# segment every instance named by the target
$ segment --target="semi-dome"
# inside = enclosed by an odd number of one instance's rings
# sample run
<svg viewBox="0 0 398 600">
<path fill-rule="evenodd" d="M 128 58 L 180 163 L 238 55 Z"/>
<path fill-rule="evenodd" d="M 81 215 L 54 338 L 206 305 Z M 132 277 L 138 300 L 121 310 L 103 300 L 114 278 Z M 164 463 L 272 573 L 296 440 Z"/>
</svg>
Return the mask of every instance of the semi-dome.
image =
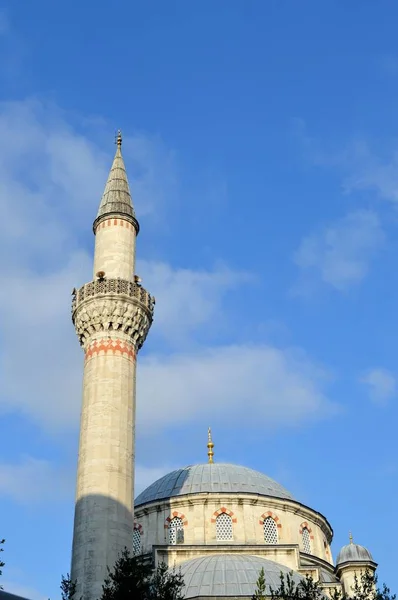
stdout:
<svg viewBox="0 0 398 600">
<path fill-rule="evenodd" d="M 371 554 L 368 549 L 363 546 L 350 542 L 341 549 L 337 557 L 336 565 L 338 565 L 347 562 L 358 562 L 356 561 L 365 562 L 374 562 Z"/>
<path fill-rule="evenodd" d="M 155 501 L 188 494 L 211 493 L 245 493 L 294 500 L 293 496 L 281 485 L 264 474 L 249 468 L 232 464 L 214 463 L 205 463 L 185 467 L 174 471 L 160 478 L 139 494 L 135 501 L 135 507 Z"/>
<path fill-rule="evenodd" d="M 265 579 L 269 596 L 271 587 L 275 589 L 280 585 L 280 576 L 281 572 L 285 574 L 291 573 L 291 569 L 273 561 L 252 555 L 222 554 L 196 558 L 183 562 L 180 566 L 185 585 L 183 592 L 185 598 L 208 597 L 229 597 L 233 598 L 241 596 L 250 597 L 254 594 L 260 571 L 264 567 Z M 299 574 L 293 572 L 293 580 L 298 584 L 302 579 Z"/>
</svg>

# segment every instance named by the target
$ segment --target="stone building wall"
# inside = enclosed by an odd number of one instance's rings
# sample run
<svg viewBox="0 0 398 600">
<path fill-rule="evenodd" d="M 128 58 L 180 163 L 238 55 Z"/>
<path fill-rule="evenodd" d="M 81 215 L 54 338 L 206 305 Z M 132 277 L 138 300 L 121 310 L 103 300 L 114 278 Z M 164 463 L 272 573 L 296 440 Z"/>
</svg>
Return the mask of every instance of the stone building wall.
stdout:
<svg viewBox="0 0 398 600">
<path fill-rule="evenodd" d="M 184 542 L 176 545 L 176 563 L 181 562 L 178 558 L 178 547 L 199 545 L 212 546 L 268 546 L 268 552 L 275 556 L 270 558 L 288 566 L 294 566 L 282 546 L 296 544 L 303 552 L 303 529 L 307 527 L 311 546 L 311 554 L 333 565 L 330 548 L 332 530 L 326 519 L 318 513 L 293 501 L 242 494 L 197 494 L 199 495 L 172 498 L 166 501 L 161 501 L 137 508 L 135 512 L 135 519 L 142 532 L 141 540 L 143 552 L 150 552 L 154 545 L 169 545 L 169 531 L 171 519 L 175 517 L 180 519 L 184 526 Z M 229 515 L 232 521 L 233 540 L 219 542 L 216 533 L 216 518 L 222 513 Z M 272 547 L 264 541 L 264 520 L 270 516 L 275 522 L 278 539 L 276 546 Z M 188 560 L 189 556 L 184 552 L 184 557 L 180 560 Z"/>
</svg>

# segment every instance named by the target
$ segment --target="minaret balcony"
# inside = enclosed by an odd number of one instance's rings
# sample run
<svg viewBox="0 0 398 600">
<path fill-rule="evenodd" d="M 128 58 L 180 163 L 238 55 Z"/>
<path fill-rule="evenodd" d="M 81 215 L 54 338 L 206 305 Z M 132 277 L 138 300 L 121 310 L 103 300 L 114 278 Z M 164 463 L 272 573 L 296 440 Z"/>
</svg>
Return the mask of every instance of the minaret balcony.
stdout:
<svg viewBox="0 0 398 600">
<path fill-rule="evenodd" d="M 81 345 L 85 346 L 93 334 L 101 331 L 116 332 L 131 339 L 138 349 L 142 346 L 153 319 L 155 300 L 140 284 L 137 276 L 134 281 L 117 278 L 111 278 L 99 277 L 97 280 L 87 283 L 77 290 L 72 290 L 72 319 Z"/>
</svg>

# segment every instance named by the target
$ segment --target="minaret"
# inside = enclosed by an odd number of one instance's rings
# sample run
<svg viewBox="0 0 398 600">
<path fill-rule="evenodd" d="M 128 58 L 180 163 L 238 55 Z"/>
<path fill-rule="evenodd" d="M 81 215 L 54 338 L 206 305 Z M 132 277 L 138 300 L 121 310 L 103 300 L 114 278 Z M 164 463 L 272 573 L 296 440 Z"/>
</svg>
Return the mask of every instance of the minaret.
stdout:
<svg viewBox="0 0 398 600">
<path fill-rule="evenodd" d="M 100 597 L 108 566 L 112 569 L 120 552 L 125 548 L 132 549 L 136 378 L 136 357 L 147 336 L 153 317 L 154 299 L 140 284 L 140 279 L 135 274 L 135 247 L 139 226 L 134 211 L 121 150 L 122 138 L 119 131 L 116 152 L 93 228 L 95 236 L 95 249 L 93 281 L 87 283 L 78 290 L 73 290 L 72 318 L 84 355 L 83 397 L 81 416 L 71 578 L 78 583 L 76 598 L 96 600 Z"/>
</svg>

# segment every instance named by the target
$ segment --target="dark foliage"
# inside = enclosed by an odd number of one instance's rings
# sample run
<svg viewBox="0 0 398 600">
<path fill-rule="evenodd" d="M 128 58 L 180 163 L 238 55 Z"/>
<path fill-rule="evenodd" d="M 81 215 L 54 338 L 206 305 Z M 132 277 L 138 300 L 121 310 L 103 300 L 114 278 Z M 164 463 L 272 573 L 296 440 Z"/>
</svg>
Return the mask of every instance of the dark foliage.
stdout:
<svg viewBox="0 0 398 600">
<path fill-rule="evenodd" d="M 252 600 L 265 600 L 266 594 L 266 586 L 264 568 L 261 568 L 258 579 L 256 583 L 257 586 L 255 592 L 252 597 Z"/>
<path fill-rule="evenodd" d="M 71 581 L 70 576 L 68 573 L 66 577 L 62 576 L 61 585 L 60 584 L 61 594 L 61 599 L 64 600 L 73 600 L 75 596 L 76 592 L 76 583 L 75 581 Z"/>
<path fill-rule="evenodd" d="M 178 600 L 182 599 L 183 578 L 181 574 L 174 571 L 169 571 L 164 564 L 159 565 L 155 571 L 138 557 L 132 557 L 126 548 L 121 554 L 112 571 L 108 570 L 108 576 L 104 582 L 101 600 Z"/>
<path fill-rule="evenodd" d="M 295 583 L 293 579 L 293 573 L 285 575 L 281 572 L 280 577 L 280 586 L 276 589 L 271 588 L 271 600 L 321 600 L 325 598 L 325 595 L 320 584 L 308 576 L 299 583 Z M 391 594 L 390 589 L 384 584 L 381 590 L 377 587 L 377 576 L 368 570 L 355 577 L 352 592 L 348 594 L 343 593 L 339 590 L 333 589 L 331 592 L 332 600 L 396 600 L 396 596 Z M 257 586 L 257 590 L 252 600 L 263 600 L 264 596 L 256 594 L 261 592 L 259 584 L 261 576 L 261 571 Z M 264 590 L 265 588 L 265 582 L 261 581 Z"/>
<path fill-rule="evenodd" d="M 377 587 L 378 577 L 368 570 L 363 571 L 359 576 L 355 575 L 354 580 L 354 584 L 352 591 L 349 595 L 341 593 L 341 592 L 335 589 L 332 600 L 396 600 L 396 595 L 391 593 L 390 589 L 384 583 L 381 589 Z"/>
<path fill-rule="evenodd" d="M 180 600 L 182 597 L 182 589 L 184 586 L 183 578 L 181 572 L 177 572 L 173 569 L 171 572 L 163 562 L 157 567 L 152 576 L 150 582 L 150 598 L 153 600 Z"/>
<path fill-rule="evenodd" d="M 274 589 L 271 586 L 271 600 L 320 600 L 324 597 L 319 582 L 314 581 L 312 577 L 307 576 L 297 583 L 293 580 L 293 573 L 287 574 L 280 573 L 280 584 L 278 588 Z"/>
</svg>

